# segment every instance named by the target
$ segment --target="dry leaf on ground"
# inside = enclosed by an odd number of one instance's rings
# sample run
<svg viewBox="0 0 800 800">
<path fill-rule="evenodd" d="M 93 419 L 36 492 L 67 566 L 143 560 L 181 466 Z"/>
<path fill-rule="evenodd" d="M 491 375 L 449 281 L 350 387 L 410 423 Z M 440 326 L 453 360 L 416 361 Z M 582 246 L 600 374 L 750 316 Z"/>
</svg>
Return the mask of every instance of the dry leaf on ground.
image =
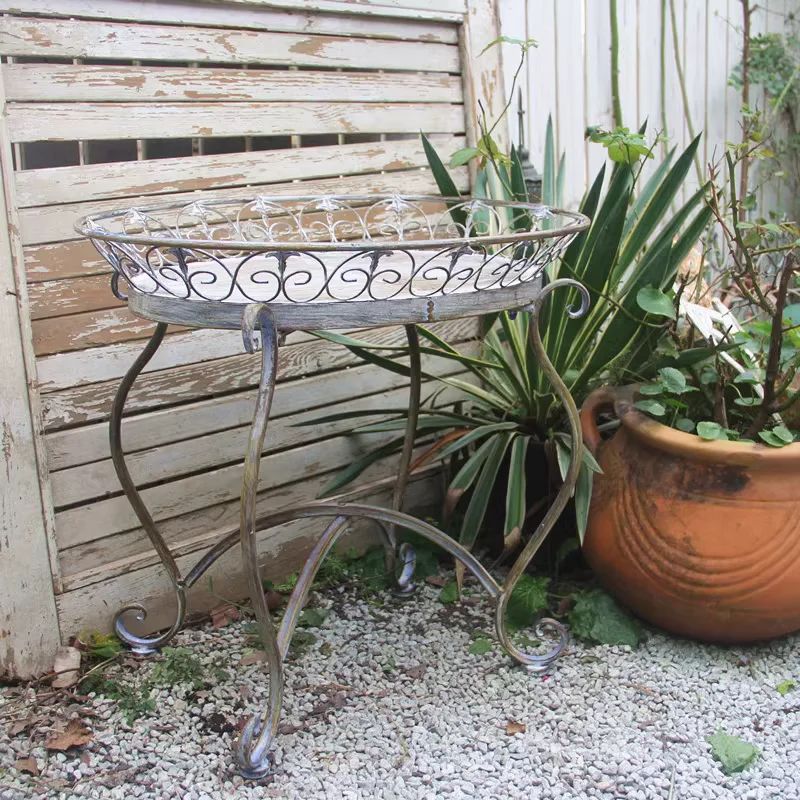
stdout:
<svg viewBox="0 0 800 800">
<path fill-rule="evenodd" d="M 51 684 L 53 688 L 68 688 L 75 685 L 78 681 L 80 676 L 81 654 L 79 650 L 75 647 L 65 646 L 57 649 L 54 661 L 53 672 L 57 673 Z"/>
<path fill-rule="evenodd" d="M 39 770 L 37 762 L 35 758 L 31 756 L 24 758 L 18 758 L 15 763 L 15 768 L 20 772 L 25 772 L 34 776 L 39 776 Z"/>
<path fill-rule="evenodd" d="M 266 661 L 266 653 L 262 651 L 254 651 L 254 652 L 243 655 L 240 660 L 239 665 L 242 666 L 246 666 Z"/>
<path fill-rule="evenodd" d="M 41 722 L 43 718 L 39 715 L 33 713 L 26 717 L 26 718 L 15 721 L 9 728 L 9 735 L 15 736 L 32 728 L 37 724 Z"/>
<path fill-rule="evenodd" d="M 438 587 L 444 587 L 448 582 L 446 578 L 437 575 L 433 575 L 425 578 L 425 582 Z"/>
<path fill-rule="evenodd" d="M 514 735 L 520 733 L 525 733 L 527 729 L 526 725 L 522 723 L 512 720 L 508 720 L 506 731 L 507 735 Z"/>
<path fill-rule="evenodd" d="M 235 621 L 239 619 L 239 613 L 235 606 L 229 603 L 223 603 L 211 609 L 209 613 L 211 618 L 212 624 L 215 629 L 219 629 L 228 625 L 231 621 Z"/>
<path fill-rule="evenodd" d="M 65 730 L 54 732 L 47 740 L 45 744 L 46 749 L 51 750 L 65 751 L 72 747 L 80 746 L 89 742 L 93 737 L 93 733 L 85 726 L 81 720 L 74 718 L 69 721 Z"/>
<path fill-rule="evenodd" d="M 411 678 L 416 680 L 421 679 L 425 675 L 427 670 L 427 666 L 423 664 L 415 665 L 404 670 L 406 675 Z"/>
</svg>

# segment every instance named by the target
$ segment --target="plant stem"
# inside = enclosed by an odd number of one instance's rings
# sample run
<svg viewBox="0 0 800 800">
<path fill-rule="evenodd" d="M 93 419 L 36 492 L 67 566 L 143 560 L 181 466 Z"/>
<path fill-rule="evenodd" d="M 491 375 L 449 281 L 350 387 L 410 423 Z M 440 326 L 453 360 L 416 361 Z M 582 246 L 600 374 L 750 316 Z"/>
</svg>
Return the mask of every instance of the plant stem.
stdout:
<svg viewBox="0 0 800 800">
<path fill-rule="evenodd" d="M 742 71 L 741 78 L 742 86 L 741 93 L 743 106 L 750 106 L 750 76 L 749 71 L 751 32 L 751 16 L 753 9 L 750 8 L 750 0 L 740 0 L 743 14 L 742 45 Z M 739 222 L 745 221 L 747 212 L 743 204 L 748 194 L 749 180 L 749 170 L 750 160 L 746 154 L 741 163 L 738 217 Z M 749 141 L 750 123 L 746 120 L 743 125 L 743 145 Z"/>
<path fill-rule="evenodd" d="M 617 16 L 617 0 L 610 0 L 609 6 L 610 16 L 611 44 L 611 83 L 614 123 L 616 128 L 623 128 L 623 122 L 619 85 L 619 32 Z"/>
<path fill-rule="evenodd" d="M 660 81 L 661 103 L 661 115 L 664 141 L 663 142 L 663 156 L 665 159 L 669 146 L 668 141 L 669 139 L 666 106 L 666 6 L 667 0 L 661 0 L 661 26 L 660 49 Z"/>
<path fill-rule="evenodd" d="M 776 400 L 776 385 L 779 375 L 780 360 L 782 345 L 782 337 L 783 315 L 790 279 L 794 273 L 797 262 L 793 251 L 789 251 L 785 257 L 778 287 L 771 329 L 765 379 L 763 386 L 764 394 L 763 400 L 745 434 L 745 438 L 755 439 L 756 435 L 761 431 L 769 419 L 771 415 L 775 413 L 780 404 Z"/>
<path fill-rule="evenodd" d="M 685 79 L 679 51 L 680 51 L 674 0 L 669 0 L 670 4 L 670 13 L 673 36 L 673 50 L 680 88 L 681 92 L 684 115 L 691 141 L 695 138 L 694 126 L 691 117 L 689 102 Z M 694 163 L 697 175 L 698 183 L 702 184 L 702 170 L 700 164 L 699 158 L 695 152 L 694 159 Z"/>
</svg>

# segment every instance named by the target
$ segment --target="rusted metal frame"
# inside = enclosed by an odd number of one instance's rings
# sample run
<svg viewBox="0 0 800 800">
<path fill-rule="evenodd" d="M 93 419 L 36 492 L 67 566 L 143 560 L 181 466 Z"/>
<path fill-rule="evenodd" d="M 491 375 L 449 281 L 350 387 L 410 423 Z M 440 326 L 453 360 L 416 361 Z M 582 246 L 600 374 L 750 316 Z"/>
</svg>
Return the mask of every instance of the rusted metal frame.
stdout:
<svg viewBox="0 0 800 800">
<path fill-rule="evenodd" d="M 496 631 L 502 644 L 512 657 L 533 671 L 545 671 L 553 661 L 563 653 L 568 641 L 567 631 L 561 623 L 551 619 L 542 619 L 536 627 L 537 634 L 549 631 L 558 634 L 558 643 L 554 649 L 542 655 L 533 655 L 520 651 L 513 643 L 506 627 L 506 612 L 510 598 L 520 578 L 563 511 L 574 492 L 581 463 L 583 447 L 579 412 L 568 389 L 550 361 L 542 341 L 539 326 L 541 310 L 549 295 L 556 289 L 569 286 L 576 288 L 581 294 L 581 304 L 578 309 L 568 308 L 570 318 L 579 318 L 588 310 L 590 295 L 583 285 L 573 279 L 557 279 L 544 287 L 534 303 L 525 311 L 530 311 L 529 338 L 538 363 L 566 410 L 572 441 L 571 454 L 569 468 L 555 499 L 523 550 L 511 568 L 502 586 L 496 609 Z"/>
<path fill-rule="evenodd" d="M 167 573 L 176 594 L 177 608 L 174 622 L 168 630 L 157 635 L 144 637 L 133 634 L 125 626 L 123 617 L 131 611 L 136 612 L 137 620 L 142 621 L 148 616 L 145 607 L 139 603 L 132 603 L 119 610 L 114 619 L 114 629 L 119 638 L 135 652 L 145 654 L 153 653 L 172 639 L 182 626 L 186 612 L 186 584 L 174 559 L 145 504 L 128 470 L 122 445 L 121 426 L 124 407 L 129 393 L 136 379 L 155 354 L 163 340 L 168 324 L 159 322 L 155 331 L 145 347 L 123 378 L 112 405 L 109 424 L 109 439 L 112 462 L 124 492 Z"/>
</svg>

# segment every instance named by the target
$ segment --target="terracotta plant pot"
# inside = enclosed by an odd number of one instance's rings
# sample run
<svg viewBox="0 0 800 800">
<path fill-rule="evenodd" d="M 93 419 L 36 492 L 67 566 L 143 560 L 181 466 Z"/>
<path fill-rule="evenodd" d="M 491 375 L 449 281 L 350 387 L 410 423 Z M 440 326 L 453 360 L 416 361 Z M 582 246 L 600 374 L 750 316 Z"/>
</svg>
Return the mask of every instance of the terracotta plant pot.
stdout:
<svg viewBox="0 0 800 800">
<path fill-rule="evenodd" d="M 604 388 L 589 395 L 580 412 L 585 443 L 597 456 L 604 473 L 596 475 L 583 554 L 607 590 L 642 618 L 674 633 L 713 642 L 740 643 L 764 640 L 800 630 L 800 442 L 780 449 L 745 443 L 710 441 L 663 426 L 632 407 L 633 390 Z M 611 439 L 602 443 L 595 420 L 599 409 L 613 409 L 622 424 Z"/>
</svg>

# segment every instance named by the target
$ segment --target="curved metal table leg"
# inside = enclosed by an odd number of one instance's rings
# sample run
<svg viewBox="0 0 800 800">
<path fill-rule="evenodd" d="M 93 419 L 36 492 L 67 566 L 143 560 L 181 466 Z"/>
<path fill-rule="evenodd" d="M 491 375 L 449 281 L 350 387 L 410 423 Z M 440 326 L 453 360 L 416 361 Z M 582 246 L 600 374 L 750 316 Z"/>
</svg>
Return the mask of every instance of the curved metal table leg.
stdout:
<svg viewBox="0 0 800 800">
<path fill-rule="evenodd" d="M 561 400 L 567 412 L 572 440 L 572 448 L 569 468 L 554 501 L 507 575 L 498 598 L 496 609 L 496 630 L 501 643 L 511 656 L 533 671 L 546 671 L 552 662 L 562 654 L 567 645 L 568 639 L 567 631 L 561 623 L 551 619 L 543 619 L 537 627 L 537 634 L 541 635 L 548 631 L 558 634 L 558 642 L 555 648 L 543 655 L 533 655 L 520 651 L 512 642 L 506 627 L 506 612 L 510 598 L 520 578 L 564 509 L 575 488 L 582 457 L 582 439 L 579 412 L 568 389 L 549 360 L 539 332 L 539 318 L 543 304 L 551 293 L 558 288 L 569 286 L 579 289 L 581 296 L 581 305 L 578 309 L 568 308 L 570 318 L 579 318 L 588 311 L 589 294 L 583 285 L 573 279 L 558 279 L 547 285 L 530 309 L 529 336 L 540 367 L 550 381 L 556 394 Z"/>
<path fill-rule="evenodd" d="M 151 636 L 141 637 L 129 632 L 122 619 L 128 612 L 135 612 L 138 620 L 143 621 L 147 615 L 145 607 L 139 603 L 132 603 L 119 610 L 114 619 L 114 629 L 118 637 L 136 653 L 151 654 L 170 641 L 180 629 L 184 621 L 186 610 L 185 584 L 176 563 L 132 479 L 126 463 L 121 438 L 121 426 L 124 407 L 131 388 L 139 375 L 158 349 L 163 339 L 168 326 L 164 323 L 159 323 L 149 342 L 125 375 L 118 389 L 111 411 L 109 425 L 109 437 L 112 462 L 124 492 L 167 572 L 176 594 L 177 606 L 175 621 L 167 631 Z"/>
<path fill-rule="evenodd" d="M 268 707 L 262 720 L 255 715 L 244 728 L 235 748 L 236 759 L 242 775 L 247 778 L 261 778 L 271 770 L 268 753 L 279 719 L 283 693 L 282 659 L 275 631 L 269 612 L 261 579 L 256 536 L 257 485 L 264 440 L 274 389 L 277 365 L 278 335 L 271 310 L 265 304 L 254 304 L 246 307 L 243 315 L 242 328 L 245 349 L 252 354 L 258 347 L 256 328 L 261 332 L 262 365 L 255 409 L 249 437 L 241 498 L 240 533 L 242 562 L 257 623 L 266 654 L 270 682 Z"/>
<path fill-rule="evenodd" d="M 408 482 L 421 401 L 421 363 L 419 337 L 415 325 L 406 325 L 405 329 L 409 347 L 409 366 L 410 370 L 409 401 L 406 429 L 397 478 L 393 494 L 392 507 L 395 511 L 401 511 Z M 416 554 L 410 543 L 403 543 L 397 551 L 402 567 L 399 577 L 394 575 L 395 564 L 394 551 L 390 560 L 387 556 L 387 571 L 394 576 L 394 595 L 401 598 L 409 598 L 415 589 L 413 579 L 416 566 Z M 389 530 L 392 540 L 396 543 L 396 532 L 394 526 L 390 526 Z"/>
</svg>

